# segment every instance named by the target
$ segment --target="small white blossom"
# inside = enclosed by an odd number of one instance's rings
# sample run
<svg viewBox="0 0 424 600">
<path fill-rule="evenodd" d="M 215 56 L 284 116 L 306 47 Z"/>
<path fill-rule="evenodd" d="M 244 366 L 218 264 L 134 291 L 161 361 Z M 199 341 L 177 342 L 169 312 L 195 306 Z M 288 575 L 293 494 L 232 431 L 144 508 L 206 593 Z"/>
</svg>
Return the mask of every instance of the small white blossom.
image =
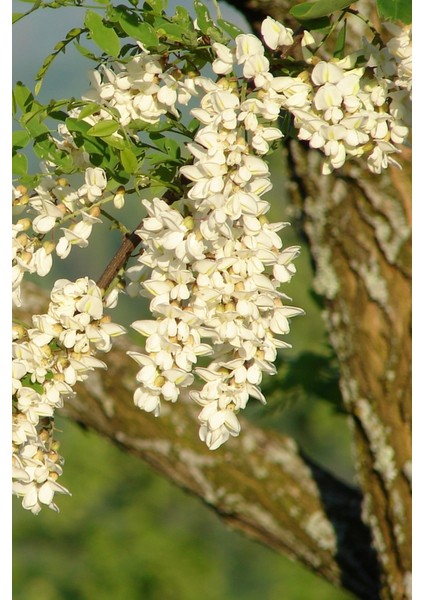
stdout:
<svg viewBox="0 0 424 600">
<path fill-rule="evenodd" d="M 274 50 L 281 46 L 293 44 L 293 31 L 289 28 L 287 28 L 270 17 L 267 17 L 262 23 L 261 28 L 261 32 L 265 42 L 268 47 Z"/>
</svg>

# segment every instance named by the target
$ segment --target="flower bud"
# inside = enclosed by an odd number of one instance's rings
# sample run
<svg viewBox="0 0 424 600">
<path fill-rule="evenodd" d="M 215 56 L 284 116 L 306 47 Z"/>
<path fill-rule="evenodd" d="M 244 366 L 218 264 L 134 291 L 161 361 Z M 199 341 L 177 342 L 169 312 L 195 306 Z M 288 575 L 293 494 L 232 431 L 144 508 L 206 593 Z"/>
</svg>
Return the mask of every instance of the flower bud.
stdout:
<svg viewBox="0 0 424 600">
<path fill-rule="evenodd" d="M 16 185 L 16 190 L 19 194 L 23 195 L 27 194 L 28 190 L 28 188 L 26 186 L 22 185 L 18 185 L 17 187 Z"/>
<path fill-rule="evenodd" d="M 33 254 L 27 251 L 22 251 L 20 254 L 20 260 L 25 263 L 28 264 L 30 263 L 33 257 Z"/>
<path fill-rule="evenodd" d="M 58 461 L 60 457 L 58 453 L 52 450 L 49 453 L 48 451 L 48 456 L 49 460 L 50 460 L 54 463 L 58 462 Z"/>
<path fill-rule="evenodd" d="M 125 201 L 125 187 L 123 186 L 119 186 L 115 195 L 113 201 L 115 208 L 119 209 L 123 208 Z"/>
<path fill-rule="evenodd" d="M 189 230 L 192 230 L 194 227 L 194 220 L 192 216 L 190 215 L 189 215 L 184 219 L 182 224 Z"/>
<path fill-rule="evenodd" d="M 56 246 L 57 245 L 53 242 L 49 240 L 45 240 L 42 245 L 46 252 L 46 254 L 51 254 L 54 250 Z"/>
<path fill-rule="evenodd" d="M 25 337 L 27 331 L 22 325 L 18 324 L 13 324 L 12 329 L 12 339 L 15 340 L 21 339 Z"/>
<path fill-rule="evenodd" d="M 49 440 L 50 436 L 50 434 L 48 430 L 44 428 L 40 431 L 39 436 L 40 440 L 45 443 L 46 442 Z"/>
<path fill-rule="evenodd" d="M 94 206 L 88 211 L 89 213 L 89 215 L 98 218 L 101 213 L 100 207 L 98 206 Z"/>
<path fill-rule="evenodd" d="M 30 219 L 28 218 L 23 218 L 18 220 L 17 225 L 21 226 L 21 230 L 24 231 L 25 231 L 31 228 L 32 223 Z"/>
<path fill-rule="evenodd" d="M 27 247 L 26 246 L 29 242 L 29 238 L 25 233 L 21 233 L 16 237 L 16 241 L 23 247 Z"/>
</svg>

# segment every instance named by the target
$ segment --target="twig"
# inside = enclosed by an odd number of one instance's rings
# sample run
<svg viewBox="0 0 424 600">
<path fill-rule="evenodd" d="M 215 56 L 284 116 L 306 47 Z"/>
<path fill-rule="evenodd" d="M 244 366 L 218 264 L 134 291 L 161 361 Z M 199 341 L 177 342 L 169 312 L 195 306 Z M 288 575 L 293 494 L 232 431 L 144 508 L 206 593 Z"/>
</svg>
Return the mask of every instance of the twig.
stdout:
<svg viewBox="0 0 424 600">
<path fill-rule="evenodd" d="M 142 220 L 133 232 L 125 236 L 120 246 L 100 277 L 97 282 L 97 286 L 103 290 L 107 290 L 109 286 L 122 267 L 127 261 L 131 254 L 140 243 L 142 239 L 134 232 L 142 227 Z"/>
<path fill-rule="evenodd" d="M 135 229 L 130 234 L 126 234 L 118 249 L 100 277 L 97 282 L 98 287 L 106 291 L 123 266 L 126 264 L 131 254 L 140 243 L 142 239 L 137 235 L 136 231 L 142 228 L 143 221 L 141 221 Z M 168 190 L 163 194 L 162 199 L 169 204 L 171 204 L 179 198 L 173 190 Z"/>
</svg>

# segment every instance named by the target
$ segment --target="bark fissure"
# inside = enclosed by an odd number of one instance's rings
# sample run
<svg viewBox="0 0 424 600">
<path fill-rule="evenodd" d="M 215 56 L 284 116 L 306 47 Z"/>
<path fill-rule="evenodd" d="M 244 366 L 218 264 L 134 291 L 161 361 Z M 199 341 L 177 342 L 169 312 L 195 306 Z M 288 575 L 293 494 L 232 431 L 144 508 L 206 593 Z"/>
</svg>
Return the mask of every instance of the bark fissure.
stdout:
<svg viewBox="0 0 424 600">
<path fill-rule="evenodd" d="M 405 576 L 411 569 L 411 503 L 410 488 L 401 471 L 411 458 L 410 386 L 411 362 L 410 318 L 411 313 L 410 234 L 406 195 L 399 192 L 400 180 L 393 186 L 390 171 L 377 179 L 354 165 L 346 165 L 341 174 L 336 173 L 325 179 L 320 173 L 321 158 L 318 153 L 305 150 L 302 145 L 292 142 L 289 146 L 290 165 L 294 172 L 292 183 L 293 198 L 303 208 L 304 228 L 308 236 L 316 268 L 316 289 L 326 300 L 326 317 L 330 339 L 338 357 L 341 371 L 341 388 L 346 409 L 353 418 L 359 482 L 365 494 L 363 518 L 370 525 L 384 575 L 382 598 L 406 598 L 408 593 Z M 382 218 L 387 226 L 383 236 L 381 228 Z"/>
</svg>

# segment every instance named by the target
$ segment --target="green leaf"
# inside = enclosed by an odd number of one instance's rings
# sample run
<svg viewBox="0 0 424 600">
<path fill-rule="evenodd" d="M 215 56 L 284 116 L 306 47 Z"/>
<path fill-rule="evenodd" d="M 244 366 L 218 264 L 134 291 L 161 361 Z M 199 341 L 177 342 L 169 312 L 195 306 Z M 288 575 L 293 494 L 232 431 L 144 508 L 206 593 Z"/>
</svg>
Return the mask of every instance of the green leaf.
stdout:
<svg viewBox="0 0 424 600">
<path fill-rule="evenodd" d="M 12 24 L 13 24 L 18 21 L 23 17 L 24 17 L 26 13 L 13 13 L 12 16 Z"/>
<path fill-rule="evenodd" d="M 331 19 L 326 16 L 320 18 L 308 20 L 303 20 L 302 25 L 306 30 L 310 31 L 314 31 L 318 33 L 326 34 L 329 33 L 332 26 Z"/>
<path fill-rule="evenodd" d="M 377 8 L 380 19 L 399 20 L 406 24 L 410 24 L 412 21 L 412 0 L 377 0 Z"/>
<path fill-rule="evenodd" d="M 346 8 L 352 4 L 354 0 L 319 0 L 315 2 L 307 2 L 298 4 L 290 9 L 289 13 L 299 21 L 315 19 L 330 15 L 339 10 Z"/>
<path fill-rule="evenodd" d="M 126 146 L 126 142 L 124 139 L 116 137 L 111 135 L 112 136 L 106 136 L 102 137 L 102 139 L 107 145 L 120 150 L 124 149 Z"/>
<path fill-rule="evenodd" d="M 118 57 L 120 50 L 120 40 L 114 29 L 106 26 L 102 18 L 98 13 L 88 10 L 84 22 L 87 28 L 89 29 L 92 40 L 99 46 L 101 50 L 114 57 Z"/>
<path fill-rule="evenodd" d="M 57 110 L 49 110 L 48 115 L 51 118 L 60 121 L 64 122 L 68 116 L 68 113 L 63 111 Z"/>
<path fill-rule="evenodd" d="M 156 46 L 158 42 L 158 37 L 154 28 L 149 24 L 145 22 L 141 22 L 137 16 L 126 8 L 122 6 L 118 6 L 116 10 L 119 16 L 119 22 L 123 30 L 131 37 L 142 42 L 146 47 Z"/>
<path fill-rule="evenodd" d="M 33 12 L 39 8 L 41 4 L 41 0 L 20 0 L 23 2 L 29 2 L 33 3 L 33 5 L 31 9 L 25 13 L 13 13 L 12 16 L 12 24 L 13 24 L 21 19 L 26 16 Z"/>
<path fill-rule="evenodd" d="M 180 153 L 180 146 L 178 142 L 174 139 L 167 137 L 165 137 L 159 134 L 151 133 L 150 137 L 157 147 L 170 158 L 174 158 L 179 157 Z"/>
<path fill-rule="evenodd" d="M 31 376 L 30 374 L 26 374 L 21 380 L 22 384 L 24 387 L 28 387 L 35 390 L 37 393 L 42 394 L 44 391 L 43 385 L 37 382 L 35 382 L 31 381 Z"/>
<path fill-rule="evenodd" d="M 199 128 L 200 126 L 200 124 L 198 120 L 197 119 L 193 119 L 188 123 L 187 128 L 187 129 L 190 133 L 195 134 Z"/>
<path fill-rule="evenodd" d="M 80 121 L 76 118 L 68 117 L 65 122 L 66 126 L 70 132 L 83 133 L 81 134 L 86 135 L 88 130 L 92 127 L 89 124 L 84 121 Z"/>
<path fill-rule="evenodd" d="M 223 19 L 219 19 L 218 18 L 217 23 L 224 31 L 230 35 L 232 39 L 234 39 L 239 35 L 245 33 L 241 29 L 229 22 Z"/>
<path fill-rule="evenodd" d="M 97 154 L 102 155 L 107 148 L 102 139 L 100 138 L 88 136 L 87 133 L 90 128 L 90 125 L 83 121 L 79 121 L 74 118 L 68 118 L 65 123 L 68 129 L 72 134 L 75 142 L 78 147 L 82 147 L 90 154 Z"/>
<path fill-rule="evenodd" d="M 64 172 L 71 172 L 74 168 L 73 159 L 68 153 L 57 148 L 57 147 L 49 135 L 45 134 L 37 137 L 34 143 L 34 148 L 33 146 L 34 153 L 37 157 L 43 160 L 49 160 L 51 161 Z"/>
<path fill-rule="evenodd" d="M 24 148 L 28 143 L 30 139 L 30 137 L 27 131 L 21 130 L 17 130 L 19 131 L 14 131 L 12 134 L 12 147 L 15 148 Z"/>
<path fill-rule="evenodd" d="M 27 112 L 31 107 L 33 103 L 34 99 L 33 95 L 27 87 L 21 82 L 17 82 L 13 90 L 13 98 L 14 102 L 18 105 L 22 112 Z"/>
<path fill-rule="evenodd" d="M 59 41 L 54 47 L 54 52 L 47 56 L 44 61 L 41 67 L 36 74 L 35 79 L 37 82 L 35 88 L 35 94 L 38 94 L 40 90 L 43 83 L 43 80 L 51 64 L 58 55 L 61 52 L 65 53 L 67 46 L 77 38 L 80 36 L 84 29 L 78 28 L 72 28 L 67 34 L 64 40 Z"/>
<path fill-rule="evenodd" d="M 26 175 L 27 173 L 28 165 L 28 161 L 26 156 L 20 153 L 16 153 L 12 158 L 12 170 L 13 174 L 20 175 Z"/>
<path fill-rule="evenodd" d="M 84 120 L 86 117 L 90 116 L 95 113 L 100 111 L 102 107 L 98 104 L 93 102 L 91 103 L 90 101 L 90 103 L 83 107 L 79 113 L 77 119 L 80 121 Z"/>
<path fill-rule="evenodd" d="M 49 128 L 40 120 L 40 116 L 39 112 L 34 111 L 24 114 L 21 120 L 21 123 L 32 137 L 35 138 L 39 136 L 49 134 Z"/>
<path fill-rule="evenodd" d="M 210 16 L 209 12 L 206 6 L 199 0 L 194 0 L 194 7 L 197 17 L 197 24 L 200 30 L 204 33 L 206 33 L 209 27 L 213 27 L 213 23 Z"/>
<path fill-rule="evenodd" d="M 187 10 L 187 9 L 181 6 L 176 6 L 176 10 L 175 14 L 172 18 L 173 21 L 183 26 L 193 26 L 193 22 L 191 18 L 190 14 Z"/>
<path fill-rule="evenodd" d="M 335 58 L 342 58 L 344 55 L 345 44 L 346 38 L 347 22 L 345 18 L 343 25 L 338 34 L 335 44 L 333 53 Z"/>
<path fill-rule="evenodd" d="M 112 120 L 105 120 L 101 121 L 88 129 L 87 134 L 91 136 L 102 137 L 109 136 L 116 132 L 120 127 L 119 123 Z"/>
<path fill-rule="evenodd" d="M 145 4 L 149 5 L 153 11 L 153 12 L 157 14 L 161 14 L 163 10 L 166 10 L 167 6 L 167 0 L 146 0 Z"/>
<path fill-rule="evenodd" d="M 158 37 L 165 37 L 172 41 L 176 41 L 182 43 L 185 32 L 184 28 L 177 24 L 166 20 L 161 17 L 156 17 L 154 23 Z"/>
<path fill-rule="evenodd" d="M 74 42 L 74 46 L 79 53 L 86 58 L 98 62 L 98 60 L 96 56 L 88 49 L 84 46 L 76 42 Z"/>
<path fill-rule="evenodd" d="M 131 173 L 131 174 L 135 173 L 138 169 L 138 162 L 137 158 L 133 152 L 127 147 L 120 151 L 120 156 L 122 165 L 127 173 Z"/>
<path fill-rule="evenodd" d="M 174 126 L 174 122 L 170 119 L 166 119 L 165 121 L 159 121 L 156 123 L 151 124 L 141 120 L 137 119 L 130 122 L 129 127 L 134 130 L 139 131 L 158 132 L 165 131 L 170 129 Z"/>
</svg>

